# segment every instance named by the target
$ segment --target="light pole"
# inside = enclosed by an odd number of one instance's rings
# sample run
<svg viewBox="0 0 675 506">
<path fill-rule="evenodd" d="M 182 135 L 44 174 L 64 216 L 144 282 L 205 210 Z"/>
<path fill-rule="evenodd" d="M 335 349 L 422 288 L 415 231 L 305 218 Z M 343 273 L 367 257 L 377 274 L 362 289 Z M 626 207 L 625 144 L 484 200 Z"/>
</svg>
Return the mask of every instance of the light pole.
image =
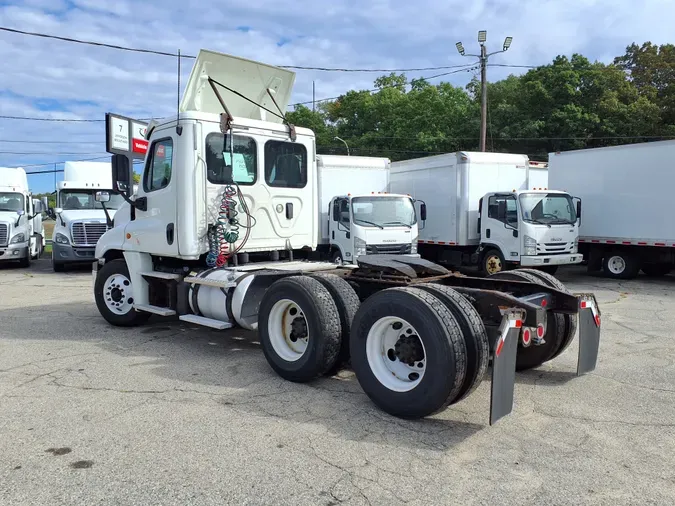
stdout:
<svg viewBox="0 0 675 506">
<path fill-rule="evenodd" d="M 486 31 L 482 30 L 478 32 L 478 39 L 481 49 L 480 55 L 472 54 L 465 54 L 465 50 L 461 42 L 456 43 L 457 51 L 463 56 L 475 57 L 479 58 L 481 69 L 481 119 L 480 142 L 480 151 L 486 151 L 487 115 L 487 88 L 486 69 L 488 58 L 495 54 L 502 53 L 508 50 L 512 42 L 512 37 L 506 37 L 503 46 L 503 50 L 488 53 L 485 45 L 486 39 Z"/>
<path fill-rule="evenodd" d="M 337 140 L 338 140 L 344 143 L 346 147 L 347 152 L 347 156 L 350 156 L 349 147 L 346 141 L 343 139 L 337 136 L 335 136 L 334 139 Z"/>
</svg>

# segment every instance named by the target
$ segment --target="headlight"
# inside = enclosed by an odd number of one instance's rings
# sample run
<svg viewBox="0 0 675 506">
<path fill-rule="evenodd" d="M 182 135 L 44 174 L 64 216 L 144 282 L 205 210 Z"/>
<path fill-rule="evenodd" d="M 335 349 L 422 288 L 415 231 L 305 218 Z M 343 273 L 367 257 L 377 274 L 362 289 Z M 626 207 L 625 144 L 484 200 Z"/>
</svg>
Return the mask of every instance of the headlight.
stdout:
<svg viewBox="0 0 675 506">
<path fill-rule="evenodd" d="M 360 238 L 359 237 L 355 237 L 354 242 L 354 246 L 355 250 L 354 253 L 354 257 L 356 258 L 362 255 L 366 255 L 366 242 Z"/>
<path fill-rule="evenodd" d="M 537 241 L 533 238 L 524 234 L 524 239 L 523 243 L 524 247 L 523 255 L 528 256 L 536 256 L 537 252 Z"/>
<path fill-rule="evenodd" d="M 25 235 L 22 231 L 22 233 L 19 233 L 13 236 L 10 242 L 10 244 L 15 244 L 25 242 Z"/>
<path fill-rule="evenodd" d="M 57 233 L 55 236 L 54 241 L 60 244 L 69 244 L 69 239 L 64 235 L 60 233 Z"/>
<path fill-rule="evenodd" d="M 417 254 L 418 250 L 418 239 L 416 238 L 414 238 L 411 244 L 411 254 Z"/>
</svg>

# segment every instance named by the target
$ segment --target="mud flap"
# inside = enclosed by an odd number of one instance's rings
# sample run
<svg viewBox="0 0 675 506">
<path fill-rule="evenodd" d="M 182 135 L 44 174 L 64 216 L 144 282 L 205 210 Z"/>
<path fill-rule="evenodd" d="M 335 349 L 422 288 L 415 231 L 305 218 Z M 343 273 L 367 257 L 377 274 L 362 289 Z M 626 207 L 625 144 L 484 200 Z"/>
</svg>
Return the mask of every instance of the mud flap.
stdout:
<svg viewBox="0 0 675 506">
<path fill-rule="evenodd" d="M 496 342 L 492 363 L 491 397 L 490 404 L 490 426 L 500 419 L 511 413 L 513 406 L 518 342 L 522 324 L 525 318 L 525 311 L 521 309 L 510 309 L 504 312 L 499 329 L 499 338 Z"/>
<path fill-rule="evenodd" d="M 578 294 L 579 304 L 579 347 L 577 371 L 577 376 L 593 371 L 596 366 L 599 350 L 599 345 L 601 322 L 601 314 L 596 300 L 594 294 Z"/>
</svg>

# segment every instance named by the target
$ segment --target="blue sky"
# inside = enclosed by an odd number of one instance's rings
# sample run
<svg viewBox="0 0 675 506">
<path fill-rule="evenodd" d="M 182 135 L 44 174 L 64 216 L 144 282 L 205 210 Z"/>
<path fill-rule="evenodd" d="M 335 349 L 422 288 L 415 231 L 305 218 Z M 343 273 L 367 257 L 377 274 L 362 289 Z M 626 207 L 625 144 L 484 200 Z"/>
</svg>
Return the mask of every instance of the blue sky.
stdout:
<svg viewBox="0 0 675 506">
<path fill-rule="evenodd" d="M 473 0 L 417 0 L 411 3 L 400 0 L 324 0 L 285 2 L 269 0 L 186 2 L 182 0 L 149 1 L 109 0 L 27 0 L 20 2 L 0 0 L 0 26 L 155 50 L 196 54 L 201 47 L 274 64 L 358 68 L 393 68 L 459 65 L 472 61 L 457 54 L 454 43 L 461 40 L 468 52 L 477 52 L 476 31 L 488 30 L 488 50 L 498 50 L 506 35 L 514 38 L 510 51 L 494 57 L 494 63 L 535 65 L 549 62 L 557 55 L 577 52 L 607 63 L 633 42 L 669 43 L 675 9 L 673 0 L 646 0 L 639 6 L 627 0 Z M 176 61 L 170 57 L 139 54 L 0 32 L 0 61 L 4 62 L 0 90 L 0 115 L 82 119 L 103 118 L 106 111 L 137 117 L 172 115 L 176 101 Z M 28 172 L 53 168 L 53 162 L 106 155 L 103 123 L 60 123 L 0 119 L 0 167 L 52 163 L 44 167 L 25 167 Z M 298 71 L 291 103 L 311 100 L 312 80 L 316 81 L 316 98 L 332 97 L 350 89 L 370 88 L 378 74 Z M 29 176 L 33 192 L 50 191 L 54 189 L 54 174 Z M 488 78 L 492 81 L 521 70 L 490 68 Z M 472 78 L 464 72 L 443 78 L 462 87 Z M 182 82 L 186 83 L 192 64 L 185 60 Z M 410 77 L 439 73 L 415 72 Z"/>
</svg>

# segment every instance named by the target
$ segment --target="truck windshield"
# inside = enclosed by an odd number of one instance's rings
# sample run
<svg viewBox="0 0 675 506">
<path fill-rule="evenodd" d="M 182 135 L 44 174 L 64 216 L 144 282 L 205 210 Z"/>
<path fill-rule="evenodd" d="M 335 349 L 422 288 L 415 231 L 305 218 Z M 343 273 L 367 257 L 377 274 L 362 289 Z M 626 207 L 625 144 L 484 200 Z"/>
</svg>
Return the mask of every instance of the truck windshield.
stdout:
<svg viewBox="0 0 675 506">
<path fill-rule="evenodd" d="M 390 227 L 403 226 L 410 227 L 417 222 L 415 209 L 411 199 L 406 197 L 372 196 L 374 197 L 356 197 L 351 200 L 353 217 L 354 222 L 362 226 Z"/>
<path fill-rule="evenodd" d="M 577 219 L 575 207 L 571 197 L 565 194 L 550 193 L 546 194 L 540 193 L 522 193 L 519 198 L 523 220 L 531 223 L 554 224 L 574 224 Z"/>
<path fill-rule="evenodd" d="M 92 190 L 70 190 L 70 191 L 60 191 L 60 202 L 63 210 L 82 210 L 103 209 L 102 203 L 95 201 L 95 195 L 96 191 Z M 106 210 L 116 210 L 120 208 L 124 201 L 121 195 L 110 192 L 110 201 L 105 203 Z"/>
<path fill-rule="evenodd" d="M 9 193 L 0 192 L 0 211 L 17 211 L 24 210 L 24 198 L 22 194 L 13 192 Z"/>
</svg>

